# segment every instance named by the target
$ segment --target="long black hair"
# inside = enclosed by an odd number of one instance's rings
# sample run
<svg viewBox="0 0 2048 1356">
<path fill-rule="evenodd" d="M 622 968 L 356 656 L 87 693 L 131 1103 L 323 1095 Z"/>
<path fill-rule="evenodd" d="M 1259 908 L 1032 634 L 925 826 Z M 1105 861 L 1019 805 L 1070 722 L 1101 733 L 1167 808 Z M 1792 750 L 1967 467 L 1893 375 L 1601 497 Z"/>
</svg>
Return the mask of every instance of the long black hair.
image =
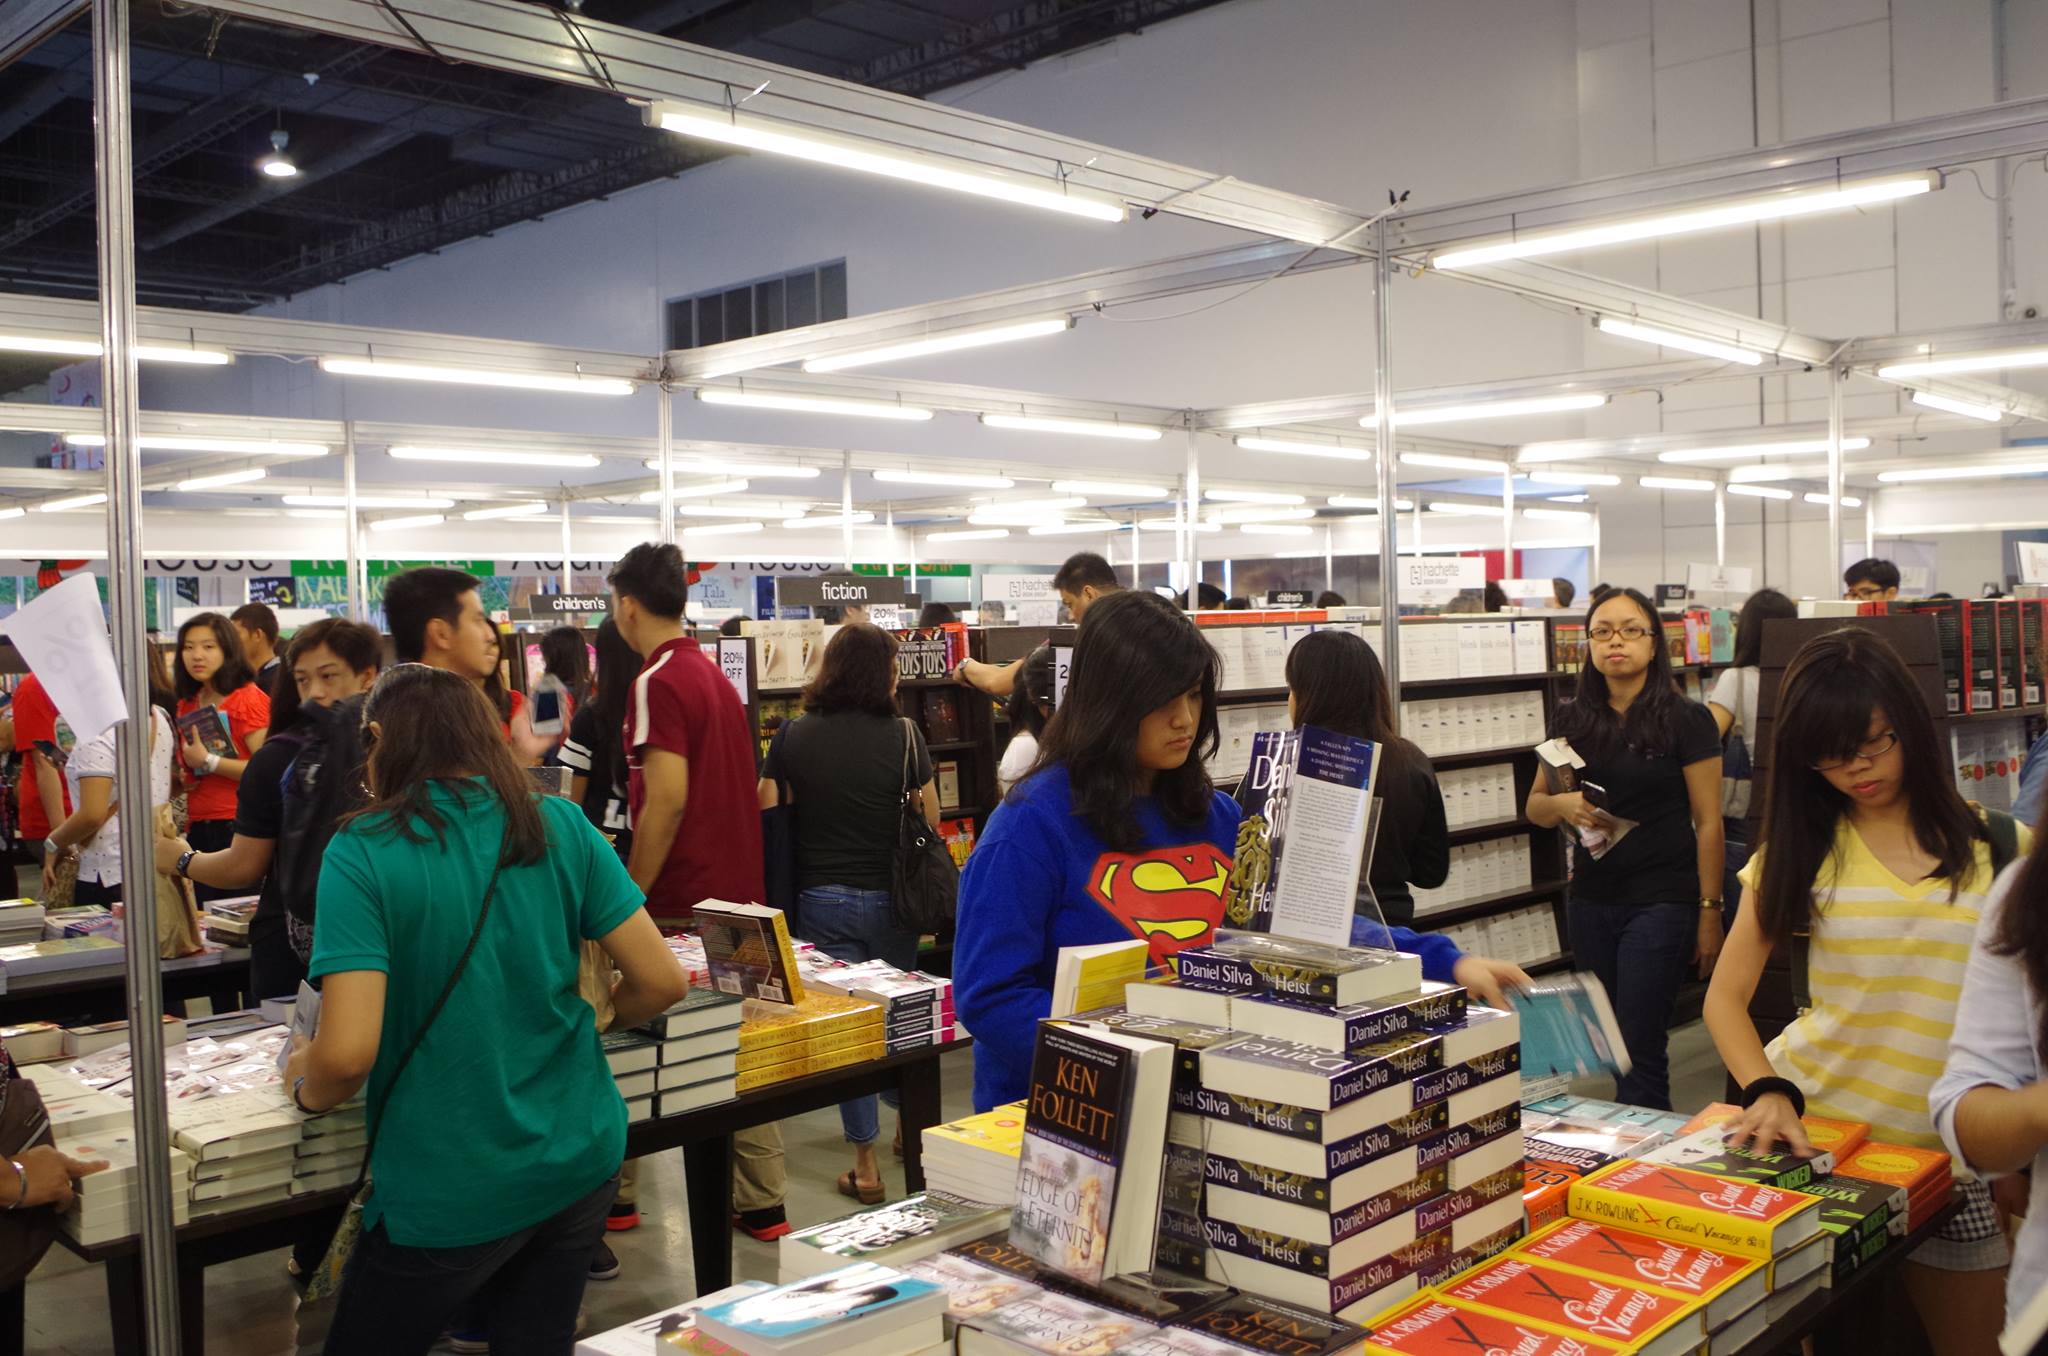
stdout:
<svg viewBox="0 0 2048 1356">
<path fill-rule="evenodd" d="M 590 752 L 589 779 L 599 786 L 616 790 L 624 787 L 623 723 L 642 664 L 640 656 L 627 644 L 613 620 L 607 617 L 597 629 L 593 640 L 598 662 L 592 710 L 597 730 Z"/>
<path fill-rule="evenodd" d="M 1586 753 L 1598 750 L 1617 738 L 1644 756 L 1661 756 L 1674 750 L 1676 725 L 1686 700 L 1674 680 L 1661 616 L 1649 599 L 1635 588 L 1622 588 L 1596 594 L 1584 617 L 1589 634 L 1596 614 L 1602 606 L 1622 598 L 1630 601 L 1650 631 L 1651 654 L 1643 688 L 1622 717 L 1611 710 L 1608 681 L 1595 660 L 1590 639 L 1587 661 L 1580 670 L 1575 699 L 1561 705 L 1555 713 L 1552 733 L 1582 747 Z"/>
<path fill-rule="evenodd" d="M 1040 645 L 1028 655 L 1019 669 L 1013 689 L 1006 703 L 1005 714 L 1014 734 L 1028 733 L 1034 740 L 1041 740 L 1055 699 L 1055 656 L 1052 646 Z"/>
<path fill-rule="evenodd" d="M 542 635 L 539 645 L 545 672 L 555 677 L 568 692 L 572 704 L 579 705 L 587 698 L 590 686 L 589 646 L 584 630 L 575 627 L 563 626 L 550 629 Z"/>
<path fill-rule="evenodd" d="M 1294 723 L 1298 726 L 1314 726 L 1372 742 L 1381 748 L 1384 767 L 1428 763 L 1420 749 L 1397 735 L 1391 698 L 1383 667 L 1371 646 L 1358 634 L 1343 631 L 1317 630 L 1302 638 L 1289 653 L 1285 669 L 1286 682 L 1294 698 Z"/>
<path fill-rule="evenodd" d="M 1181 767 L 1155 773 L 1150 792 L 1171 822 L 1199 826 L 1208 812 L 1214 790 L 1204 762 L 1219 745 L 1216 699 L 1218 664 L 1216 653 L 1188 616 L 1155 594 L 1120 590 L 1097 599 L 1084 613 L 1064 697 L 1045 731 L 1033 773 L 1057 763 L 1066 766 L 1074 809 L 1106 844 L 1121 851 L 1137 846 L 1142 834 L 1133 809 L 1145 782 L 1137 757 L 1138 730 L 1144 718 L 1177 697 L 1199 687 L 1202 702 L 1193 746 Z"/>
<path fill-rule="evenodd" d="M 1763 623 L 1769 620 L 1797 618 L 1797 605 L 1786 595 L 1774 589 L 1766 588 L 1755 592 L 1746 600 L 1736 618 L 1732 666 L 1739 668 L 1760 666 Z"/>
<path fill-rule="evenodd" d="M 1779 690 L 1760 841 L 1766 855 L 1755 907 L 1765 938 L 1773 943 L 1812 926 L 1814 885 L 1835 844 L 1839 824 L 1850 803 L 1813 765 L 1822 761 L 1851 758 L 1867 740 L 1873 711 L 1881 711 L 1897 736 L 1903 763 L 1901 783 L 1915 840 L 1937 860 L 1929 878 L 1948 880 L 1951 900 L 1972 874 L 1977 840 L 1986 837 L 1981 821 L 1956 789 L 1949 760 L 1924 695 L 1893 648 L 1874 632 L 1849 626 L 1809 640 L 1795 656 Z"/>
<path fill-rule="evenodd" d="M 191 617 L 179 627 L 172 664 L 175 694 L 181 700 L 196 700 L 204 686 L 223 698 L 254 681 L 254 673 L 248 662 L 238 634 L 228 618 L 216 612 L 202 612 Z M 204 626 L 211 631 L 222 654 L 221 665 L 205 683 L 191 676 L 185 668 L 182 652 L 183 642 L 190 631 Z"/>
</svg>

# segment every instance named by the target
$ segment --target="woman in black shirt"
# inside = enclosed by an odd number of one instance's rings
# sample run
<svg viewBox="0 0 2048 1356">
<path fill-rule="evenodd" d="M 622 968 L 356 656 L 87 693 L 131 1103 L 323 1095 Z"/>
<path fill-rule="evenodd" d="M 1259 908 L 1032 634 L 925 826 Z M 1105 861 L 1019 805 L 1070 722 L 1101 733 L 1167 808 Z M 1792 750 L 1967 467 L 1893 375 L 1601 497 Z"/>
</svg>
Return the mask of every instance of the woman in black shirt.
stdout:
<svg viewBox="0 0 2048 1356">
<path fill-rule="evenodd" d="M 863 623 L 844 626 L 826 647 L 817 679 L 804 692 L 804 714 L 784 727 L 770 747 L 760 783 L 760 803 L 765 810 L 779 803 L 778 783 L 786 783 L 795 809 L 800 934 L 828 955 L 849 963 L 880 959 L 904 971 L 916 967 L 918 936 L 896 927 L 892 910 L 892 864 L 905 788 L 918 789 L 927 822 L 938 824 L 939 804 L 930 757 L 917 725 L 899 717 L 895 706 L 897 641 L 887 633 Z M 840 1104 L 845 1137 L 855 1150 L 855 1168 L 839 1178 L 839 1191 L 871 1205 L 886 1195 L 874 1149 L 879 1130 L 876 1098 L 871 1095 Z"/>
<path fill-rule="evenodd" d="M 578 697 L 567 737 L 559 749 L 560 762 L 571 769 L 571 795 L 582 807 L 588 821 L 609 839 L 623 862 L 630 856 L 631 837 L 625 784 L 627 767 L 622 748 L 624 715 L 641 665 L 641 659 L 627 644 L 609 617 L 596 630 L 593 641 L 597 662 L 595 697 L 586 701 Z"/>
<path fill-rule="evenodd" d="M 1706 978 L 1721 947 L 1724 837 L 1720 811 L 1721 756 L 1717 727 L 1705 706 L 1684 699 L 1673 680 L 1661 619 L 1649 600 L 1633 588 L 1601 593 L 1587 617 L 1588 656 L 1575 698 L 1555 711 L 1550 733 L 1567 741 L 1585 763 L 1577 774 L 1583 790 L 1551 795 L 1539 776 L 1527 799 L 1527 817 L 1541 827 L 1572 826 L 1576 835 L 1567 917 L 1576 965 L 1593 972 L 1608 989 L 1634 1068 L 1617 1081 L 1617 1101 L 1669 1110 L 1667 1030 L 1676 994 L 1692 961 Z M 1612 844 L 1597 857 L 1585 845 L 1588 831 Z"/>
</svg>

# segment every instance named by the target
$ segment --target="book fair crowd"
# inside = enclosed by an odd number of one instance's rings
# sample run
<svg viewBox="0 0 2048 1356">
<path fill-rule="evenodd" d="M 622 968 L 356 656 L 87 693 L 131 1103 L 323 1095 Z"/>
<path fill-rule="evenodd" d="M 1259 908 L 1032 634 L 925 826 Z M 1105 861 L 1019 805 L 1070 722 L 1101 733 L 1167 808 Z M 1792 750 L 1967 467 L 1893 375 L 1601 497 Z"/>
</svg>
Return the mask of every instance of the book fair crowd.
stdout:
<svg viewBox="0 0 2048 1356">
<path fill-rule="evenodd" d="M 0 906 L 0 963 L 17 979 L 105 956 L 123 921 L 123 831 L 150 835 L 162 954 L 246 946 L 246 1010 L 165 1018 L 176 1222 L 307 1198 L 276 1287 L 307 1348 L 338 1354 L 823 1353 L 1707 1353 L 1792 1349 L 1861 1280 L 1905 1296 L 1937 1356 L 2023 1351 L 2048 1321 L 2048 849 L 2034 831 L 2048 760 L 2037 750 L 2011 814 L 1966 801 L 1924 686 L 1880 633 L 1818 626 L 1766 684 L 1762 636 L 1798 606 L 1765 589 L 1733 618 L 1733 655 L 1693 701 L 1675 674 L 1659 607 L 1637 589 L 1597 587 L 1580 618 L 1585 652 L 1508 807 L 1519 822 L 1566 836 L 1568 967 L 1492 960 L 1425 926 L 1459 844 L 1431 756 L 1400 733 L 1382 662 L 1361 625 L 1287 628 L 1287 729 L 1260 733 L 1234 794 L 1213 771 L 1224 663 L 1196 615 L 1079 553 L 1053 579 L 1074 630 L 1010 663 L 958 660 L 957 701 L 1000 704 L 1009 728 L 994 806 L 960 867 L 941 836 L 941 741 L 901 714 L 900 636 L 848 615 L 807 670 L 799 709 L 768 736 L 687 617 L 688 569 L 674 545 L 643 544 L 616 562 L 603 624 L 544 635 L 539 680 L 516 691 L 476 576 L 428 565 L 384 582 L 383 632 L 332 618 L 284 634 L 267 606 L 192 615 L 150 653 L 149 806 L 119 804 L 114 728 L 72 739 L 62 683 L 29 667 L 0 725 L 17 767 L 18 835 L 41 866 L 36 897 Z M 685 1185 L 731 1198 L 730 1228 L 776 1245 L 779 1276 L 703 1294 L 678 1264 L 661 1311 L 609 1332 L 587 1321 L 596 1285 L 622 1273 L 607 1237 L 642 1225 L 628 1128 L 933 1047 L 972 1067 L 972 1116 L 927 1127 L 868 1090 L 839 1104 L 846 1155 L 828 1166 L 843 1218 L 789 1219 L 784 1142 L 773 1119 L 731 1133 L 730 1181 Z M 14 1313 L 53 1234 L 90 1246 L 134 1235 L 143 1217 L 127 1029 L 21 1022 L 0 1057 L 0 1279 Z M 1674 1110 L 1669 1035 L 1683 993 L 1699 985 L 1726 1098 Z M 1898 570 L 1869 560 L 1848 572 L 1849 597 L 1879 613 L 1898 595 Z M 1793 1015 L 1773 1033 L 1751 1011 L 1763 985 L 1790 985 Z M 921 1151 L 926 1191 L 892 1190 L 907 1135 Z"/>
</svg>

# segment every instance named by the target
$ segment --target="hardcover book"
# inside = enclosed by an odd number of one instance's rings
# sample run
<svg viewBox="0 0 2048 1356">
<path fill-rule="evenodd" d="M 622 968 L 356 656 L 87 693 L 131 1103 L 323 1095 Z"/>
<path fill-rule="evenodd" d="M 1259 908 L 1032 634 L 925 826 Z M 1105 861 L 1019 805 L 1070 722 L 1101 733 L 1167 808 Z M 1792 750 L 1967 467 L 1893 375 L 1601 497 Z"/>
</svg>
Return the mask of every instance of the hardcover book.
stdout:
<svg viewBox="0 0 2048 1356">
<path fill-rule="evenodd" d="M 1009 1212 L 924 1193 L 785 1235 L 778 1243 L 779 1267 L 785 1280 L 814 1275 L 855 1262 L 872 1261 L 893 1265 L 928 1256 L 960 1242 L 977 1238 L 1006 1224 Z"/>
<path fill-rule="evenodd" d="M 1174 1325 L 1240 1351 L 1272 1353 L 1276 1356 L 1348 1356 L 1361 1350 L 1366 1334 L 1360 1327 L 1322 1314 L 1240 1293 L 1193 1317 L 1181 1320 Z"/>
<path fill-rule="evenodd" d="M 701 1335 L 696 1328 L 697 1314 L 705 1307 L 727 1303 L 770 1288 L 765 1282 L 745 1281 L 728 1288 L 578 1341 L 574 1356 L 647 1356 L 667 1350 L 707 1353 L 731 1352 L 732 1348 Z"/>
<path fill-rule="evenodd" d="M 1205 1157 L 1206 1207 L 1210 1217 L 1262 1229 L 1325 1246 L 1345 1241 L 1448 1192 L 1448 1166 L 1423 1171 L 1355 1204 L 1331 1209 L 1328 1180 L 1278 1172 L 1209 1154 Z"/>
<path fill-rule="evenodd" d="M 1029 1272 L 1015 1273 L 989 1267 L 951 1250 L 900 1264 L 899 1269 L 912 1276 L 941 1286 L 947 1294 L 947 1319 L 954 1324 L 966 1323 L 1009 1305 L 1044 1294 Z"/>
<path fill-rule="evenodd" d="M 1091 1285 L 1109 1276 L 1150 1269 L 1159 1221 L 1161 1176 L 1174 1052 L 1171 1045 L 1100 1028 L 1084 1029 L 1047 1022 L 1038 1029 L 1016 1185 L 1018 1198 L 1009 1241 L 1047 1267 Z"/>
<path fill-rule="evenodd" d="M 1905 1188 L 1896 1185 L 1836 1175 L 1814 1181 L 1801 1189 L 1822 1198 L 1821 1227 L 1834 1237 L 1838 1254 L 1845 1243 L 1853 1246 L 1884 1233 L 1892 1220 L 1904 1221 L 1908 1215 L 1910 1195 Z"/>
<path fill-rule="evenodd" d="M 1378 1356 L 1491 1356 L 1495 1353 L 1511 1353 L 1515 1356 L 1618 1356 L 1625 1348 L 1599 1338 L 1565 1336 L 1483 1311 L 1456 1306 L 1431 1294 L 1373 1323 L 1366 1351 Z"/>
<path fill-rule="evenodd" d="M 902 1334 L 904 1351 L 915 1351 L 942 1340 L 946 1295 L 941 1287 L 876 1264 L 862 1263 L 747 1295 L 699 1310 L 699 1332 L 748 1353 L 773 1353 L 777 1356 L 822 1356 L 889 1335 Z"/>
<path fill-rule="evenodd" d="M 1142 1319 L 1096 1306 L 1057 1291 L 1042 1290 L 961 1322 L 956 1336 L 958 1356 L 1006 1356 L 1010 1353 L 1043 1353 L 1047 1356 L 1111 1356 L 1155 1330 L 1156 1325 Z"/>
<path fill-rule="evenodd" d="M 1350 1006 L 1420 989 L 1421 978 L 1419 957 L 1387 950 L 1328 946 L 1252 932 L 1219 930 L 1207 946 L 1185 948 L 1175 955 L 1180 984 L 1186 987 L 1227 994 L 1259 994 L 1322 1007 Z"/>
<path fill-rule="evenodd" d="M 189 736 L 195 737 L 208 752 L 226 758 L 237 758 L 239 754 L 231 738 L 227 723 L 215 706 L 201 705 L 190 712 L 177 717 L 176 722 L 181 743 Z"/>
<path fill-rule="evenodd" d="M 1838 1175 L 1904 1187 L 1911 1196 L 1930 1185 L 1943 1181 L 1951 1175 L 1950 1156 L 1943 1151 L 1907 1146 L 1893 1145 L 1873 1140 L 1865 1143 L 1837 1166 Z"/>
<path fill-rule="evenodd" d="M 1372 743 L 1311 725 L 1291 730 L 1261 732 L 1254 736 L 1249 768 L 1238 796 L 1244 808 L 1224 900 L 1224 918 L 1229 927 L 1348 946 L 1365 854 L 1369 807 L 1379 748 Z"/>
<path fill-rule="evenodd" d="M 1820 1198 L 1801 1193 L 1722 1178 L 1640 1160 L 1615 1164 L 1571 1186 L 1568 1204 L 1573 1217 L 1671 1238 L 1748 1257 L 1770 1260 L 1814 1238 L 1819 1232 Z"/>
<path fill-rule="evenodd" d="M 1240 1031 L 1332 1051 L 1353 1051 L 1407 1035 L 1462 1024 L 1467 1014 L 1467 995 L 1462 986 L 1425 982 L 1420 990 L 1345 1007 L 1324 1008 L 1266 996 L 1252 996 L 1232 1002 L 1230 1022 Z"/>
<path fill-rule="evenodd" d="M 1627 1074 L 1632 1065 L 1604 986 L 1592 974 L 1573 974 L 1540 979 L 1528 989 L 1511 992 L 1511 1000 L 1521 1019 L 1522 1072 L 1525 1078 L 1539 1078 L 1563 1074 L 1584 1077 L 1599 1074 Z"/>
<path fill-rule="evenodd" d="M 1712 1126 L 1649 1151 L 1642 1160 L 1690 1168 L 1696 1171 L 1788 1189 L 1803 1190 L 1817 1178 L 1825 1178 L 1835 1168 L 1835 1158 L 1826 1151 L 1805 1159 L 1788 1152 L 1761 1153 L 1725 1142 L 1721 1127 Z"/>
<path fill-rule="evenodd" d="M 805 997 L 783 911 L 761 905 L 702 901 L 693 910 L 696 929 L 703 944 L 713 986 L 722 994 L 780 1004 L 799 1004 Z"/>
<path fill-rule="evenodd" d="M 1761 1261 L 1670 1240 L 1570 1219 L 1530 1238 L 1518 1251 L 1523 1256 L 1556 1268 L 1605 1278 L 1702 1301 L 1707 1329 L 1712 1332 L 1753 1306 L 1767 1292 L 1767 1266 Z"/>
<path fill-rule="evenodd" d="M 1411 1079 L 1440 1065 L 1440 1047 L 1431 1036 L 1416 1041 L 1372 1047 L 1359 1053 L 1342 1053 L 1260 1037 L 1247 1037 L 1202 1051 L 1202 1085 L 1212 1091 L 1274 1101 L 1327 1113 L 1371 1098 L 1377 1114 L 1367 1114 L 1368 1121 L 1381 1121 L 1415 1108 Z"/>
<path fill-rule="evenodd" d="M 1705 1332 L 1701 1301 L 1621 1282 L 1547 1266 L 1513 1252 L 1493 1260 L 1438 1289 L 1443 1301 L 1564 1336 L 1583 1336 L 1614 1343 L 1642 1356 L 1683 1356 L 1698 1349 Z"/>
</svg>

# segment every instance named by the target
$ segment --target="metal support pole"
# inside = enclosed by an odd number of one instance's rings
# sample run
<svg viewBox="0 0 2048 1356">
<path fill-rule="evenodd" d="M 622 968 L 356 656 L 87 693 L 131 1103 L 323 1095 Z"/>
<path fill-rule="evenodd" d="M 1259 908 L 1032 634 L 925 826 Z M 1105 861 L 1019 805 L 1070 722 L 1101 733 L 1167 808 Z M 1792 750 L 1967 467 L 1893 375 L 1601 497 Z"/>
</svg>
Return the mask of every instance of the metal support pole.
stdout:
<svg viewBox="0 0 2048 1356">
<path fill-rule="evenodd" d="M 841 487 L 842 543 L 844 569 L 851 573 L 854 561 L 854 531 L 852 519 L 852 485 L 851 478 L 853 473 L 851 451 L 842 452 L 842 483 Z"/>
<path fill-rule="evenodd" d="M 357 461 L 353 421 L 344 423 L 344 501 L 345 565 L 347 570 L 346 593 L 350 618 L 359 623 L 366 622 L 368 615 L 367 588 L 363 573 L 358 496 Z"/>
<path fill-rule="evenodd" d="M 1715 543 L 1715 562 L 1717 566 L 1726 566 L 1727 522 L 1727 489 L 1725 481 L 1716 480 L 1714 491 Z"/>
<path fill-rule="evenodd" d="M 1397 531 L 1395 502 L 1397 458 L 1394 435 L 1391 294 L 1393 270 L 1385 218 L 1381 217 L 1375 227 L 1375 464 L 1378 502 L 1381 627 L 1380 659 L 1387 678 L 1390 707 L 1398 716 L 1400 709 L 1400 660 L 1398 636 Z M 1417 499 L 1418 526 L 1422 503 Z"/>
<path fill-rule="evenodd" d="M 1843 570 L 1843 532 L 1841 499 L 1843 492 L 1843 397 L 1844 369 L 1838 364 L 1829 368 L 1829 424 L 1827 470 L 1829 569 L 1830 578 L 1839 578 Z"/>
<path fill-rule="evenodd" d="M 1590 552 L 1590 583 L 1596 585 L 1601 582 L 1601 517 L 1599 509 L 1595 505 L 1592 515 L 1592 536 Z"/>
<path fill-rule="evenodd" d="M 1425 552 L 1424 531 L 1425 515 L 1422 503 L 1418 500 L 1411 511 L 1411 523 L 1413 539 L 1411 554 L 1420 557 Z"/>
<path fill-rule="evenodd" d="M 1199 588 L 1202 564 L 1196 524 L 1201 500 L 1199 457 L 1197 439 L 1191 414 L 1185 421 L 1185 465 L 1183 481 L 1185 556 L 1188 579 L 1187 588 L 1188 611 L 1199 610 Z"/>
<path fill-rule="evenodd" d="M 915 592 L 917 588 L 918 560 L 917 542 L 915 528 L 908 535 L 908 587 L 910 591 Z"/>
<path fill-rule="evenodd" d="M 1325 524 L 1325 573 L 1324 588 L 1326 592 L 1334 592 L 1334 528 L 1332 524 Z"/>
<path fill-rule="evenodd" d="M 657 388 L 658 406 L 657 433 L 659 462 L 660 510 L 660 539 L 664 544 L 679 544 L 674 494 L 674 416 L 672 391 L 664 384 Z"/>
<path fill-rule="evenodd" d="M 897 560 L 896 540 L 894 534 L 893 502 L 885 507 L 885 528 L 887 536 L 887 568 L 888 576 L 894 578 Z"/>
<path fill-rule="evenodd" d="M 562 559 L 560 592 L 566 595 L 574 592 L 571 557 L 572 545 L 572 531 L 570 511 L 571 501 L 565 494 L 561 504 L 560 517 Z"/>
<path fill-rule="evenodd" d="M 1516 567 L 1514 555 L 1514 532 L 1513 525 L 1515 510 L 1514 476 L 1511 470 L 1502 474 L 1503 488 L 1502 492 L 1503 506 L 1503 578 L 1520 578 L 1520 572 Z"/>
<path fill-rule="evenodd" d="M 120 839 L 123 879 L 140 884 L 155 879 L 150 763 L 152 730 L 141 532 L 142 518 L 135 341 L 136 325 L 129 23 L 128 0 L 95 0 L 92 23 L 96 195 L 103 358 L 101 376 L 108 513 L 108 590 L 112 608 L 112 643 L 128 711 L 116 734 L 116 794 L 130 821 Z M 138 887 L 127 891 L 125 928 L 126 994 L 130 1037 L 146 1349 L 157 1356 L 167 1356 L 179 1347 L 178 1281 L 170 1175 L 160 963 L 154 890 Z"/>
</svg>

